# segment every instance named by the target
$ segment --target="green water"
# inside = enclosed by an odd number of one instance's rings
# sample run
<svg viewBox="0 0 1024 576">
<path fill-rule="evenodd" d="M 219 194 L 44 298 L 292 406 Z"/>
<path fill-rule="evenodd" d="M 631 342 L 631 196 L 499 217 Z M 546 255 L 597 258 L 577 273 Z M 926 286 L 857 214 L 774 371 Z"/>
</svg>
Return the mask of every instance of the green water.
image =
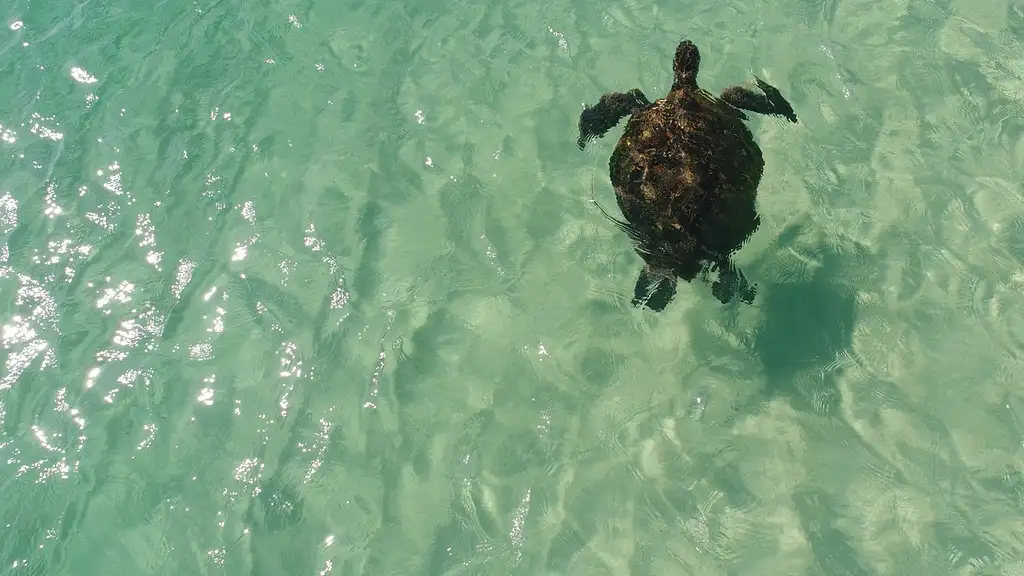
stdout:
<svg viewBox="0 0 1024 576">
<path fill-rule="evenodd" d="M 0 308 L 4 362 L 0 391 L 0 574 L 517 575 L 1007 575 L 1024 573 L 1024 139 L 1024 10 L 1009 1 L 754 0 L 474 2 L 166 2 L 11 0 L 0 11 Z M 760 291 L 754 306 L 720 305 L 704 284 L 684 285 L 664 314 L 634 309 L 629 303 L 640 260 L 591 199 L 616 213 L 606 163 L 621 126 L 582 152 L 575 147 L 578 112 L 605 92 L 640 87 L 653 99 L 667 91 L 673 47 L 687 36 L 703 49 L 702 85 L 716 91 L 757 74 L 786 94 L 802 123 L 757 116 L 750 124 L 767 160 L 759 198 L 763 226 L 735 258 Z"/>
</svg>

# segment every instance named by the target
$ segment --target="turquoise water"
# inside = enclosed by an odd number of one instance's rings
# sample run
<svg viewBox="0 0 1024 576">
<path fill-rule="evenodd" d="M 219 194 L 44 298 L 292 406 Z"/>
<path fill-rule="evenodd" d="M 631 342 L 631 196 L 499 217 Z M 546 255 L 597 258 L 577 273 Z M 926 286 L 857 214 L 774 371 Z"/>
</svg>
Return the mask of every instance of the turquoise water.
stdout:
<svg viewBox="0 0 1024 576">
<path fill-rule="evenodd" d="M 1024 10 L 1010 2 L 858 0 L 547 2 L 84 2 L 11 0 L 0 12 L 0 303 L 4 364 L 0 382 L 0 574 L 523 575 L 1007 575 L 1024 573 L 1024 194 Z M 761 290 L 753 306 L 721 306 L 703 284 L 681 285 L 675 302 L 661 315 L 629 306 L 640 259 L 592 200 L 616 212 L 606 164 L 620 127 L 582 152 L 575 147 L 578 112 L 605 92 L 640 87 L 653 99 L 667 90 L 673 47 L 685 35 L 703 48 L 702 85 L 716 91 L 757 74 L 786 94 L 802 123 L 759 117 L 750 123 L 767 161 L 759 199 L 763 225 L 735 259 Z"/>
</svg>

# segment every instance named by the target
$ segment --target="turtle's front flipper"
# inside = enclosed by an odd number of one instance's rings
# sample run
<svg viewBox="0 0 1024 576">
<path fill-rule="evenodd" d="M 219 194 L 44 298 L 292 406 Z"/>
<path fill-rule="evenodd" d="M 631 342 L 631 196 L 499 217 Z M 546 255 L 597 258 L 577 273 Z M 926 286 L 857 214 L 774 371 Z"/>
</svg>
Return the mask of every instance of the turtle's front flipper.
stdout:
<svg viewBox="0 0 1024 576">
<path fill-rule="evenodd" d="M 755 82 L 764 94 L 758 94 L 751 90 L 742 86 L 731 86 L 723 91 L 721 99 L 734 107 L 763 114 L 771 114 L 784 117 L 795 124 L 798 120 L 790 104 L 781 94 L 778 89 L 768 84 L 759 78 L 755 77 Z"/>
<path fill-rule="evenodd" d="M 616 92 L 604 94 L 596 105 L 586 107 L 580 116 L 579 125 L 580 134 L 577 142 L 580 149 L 584 149 L 587 142 L 596 137 L 601 137 L 624 117 L 652 105 L 640 89 L 635 89 L 625 93 Z"/>
<path fill-rule="evenodd" d="M 657 269 L 645 264 L 639 275 L 636 283 L 632 303 L 634 307 L 642 304 L 653 311 L 660 312 L 668 305 L 675 296 L 677 280 L 673 272 L 667 269 Z"/>
<path fill-rule="evenodd" d="M 757 286 L 749 284 L 744 275 L 733 263 L 730 258 L 724 257 L 715 263 L 718 270 L 718 278 L 712 285 L 712 293 L 723 305 L 728 303 L 737 295 L 741 301 L 747 304 L 752 304 L 756 294 Z"/>
</svg>

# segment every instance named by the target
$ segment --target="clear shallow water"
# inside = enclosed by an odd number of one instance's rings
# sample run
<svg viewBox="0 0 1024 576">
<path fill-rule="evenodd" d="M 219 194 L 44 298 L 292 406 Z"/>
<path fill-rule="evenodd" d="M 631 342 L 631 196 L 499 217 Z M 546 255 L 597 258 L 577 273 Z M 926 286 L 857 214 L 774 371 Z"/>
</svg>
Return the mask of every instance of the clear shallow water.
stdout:
<svg viewBox="0 0 1024 576">
<path fill-rule="evenodd" d="M 744 574 L 1019 574 L 1024 568 L 1022 241 L 1023 13 L 1009 2 L 816 2 L 434 3 L 74 3 L 13 1 L 4 8 L 0 45 L 0 295 L 5 363 L 0 381 L 0 570 L 6 574 Z M 761 289 L 754 307 L 721 307 L 701 285 L 681 286 L 675 303 L 660 316 L 628 306 L 639 260 L 591 200 L 615 209 L 605 166 L 619 129 L 582 153 L 574 145 L 579 108 L 606 91 L 640 87 L 653 98 L 666 91 L 674 45 L 685 34 L 703 49 L 702 84 L 714 91 L 758 73 L 792 101 L 802 124 L 759 118 L 751 123 L 768 163 L 759 198 L 763 227 L 736 258 Z"/>
</svg>

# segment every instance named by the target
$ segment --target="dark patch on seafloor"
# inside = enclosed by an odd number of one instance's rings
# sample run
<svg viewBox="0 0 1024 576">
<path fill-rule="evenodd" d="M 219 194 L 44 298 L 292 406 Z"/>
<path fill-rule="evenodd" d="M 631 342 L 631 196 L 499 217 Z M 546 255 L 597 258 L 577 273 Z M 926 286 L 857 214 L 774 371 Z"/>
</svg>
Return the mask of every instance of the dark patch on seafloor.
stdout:
<svg viewBox="0 0 1024 576">
<path fill-rule="evenodd" d="M 720 337 L 712 334 L 709 327 L 716 324 L 728 332 L 735 330 L 734 320 L 722 319 L 721 312 L 698 310 L 693 322 L 697 330 L 693 343 L 697 355 L 709 364 L 733 364 L 737 354 L 745 347 L 759 362 L 764 384 L 757 390 L 742 389 L 738 383 L 732 400 L 717 394 L 718 401 L 732 402 L 732 418 L 774 398 L 784 397 L 798 411 L 822 415 L 835 414 L 841 398 L 834 379 L 841 371 L 832 366 L 844 351 L 850 349 L 857 311 L 854 289 L 844 281 L 846 269 L 859 257 L 860 247 L 851 248 L 851 254 L 842 254 L 835 247 L 822 243 L 798 246 L 796 240 L 804 228 L 796 224 L 782 232 L 770 257 L 750 267 L 761 286 L 760 317 L 752 334 L 739 337 L 746 342 L 739 347 L 724 345 Z M 804 259 L 817 263 L 811 274 L 791 274 L 801 278 L 785 279 L 790 274 L 766 273 L 770 267 L 789 267 L 780 248 L 791 247 Z M 731 377 L 752 384 L 762 378 L 749 369 L 725 368 L 729 371 L 740 370 Z"/>
<path fill-rule="evenodd" d="M 832 415 L 841 401 L 834 380 L 835 372 L 828 367 L 851 345 L 856 316 L 856 302 L 853 290 L 839 281 L 843 258 L 831 246 L 819 246 L 816 251 L 821 265 L 808 280 L 775 284 L 764 290 L 763 313 L 753 346 L 765 372 L 767 394 L 787 396 L 795 409 Z"/>
</svg>

